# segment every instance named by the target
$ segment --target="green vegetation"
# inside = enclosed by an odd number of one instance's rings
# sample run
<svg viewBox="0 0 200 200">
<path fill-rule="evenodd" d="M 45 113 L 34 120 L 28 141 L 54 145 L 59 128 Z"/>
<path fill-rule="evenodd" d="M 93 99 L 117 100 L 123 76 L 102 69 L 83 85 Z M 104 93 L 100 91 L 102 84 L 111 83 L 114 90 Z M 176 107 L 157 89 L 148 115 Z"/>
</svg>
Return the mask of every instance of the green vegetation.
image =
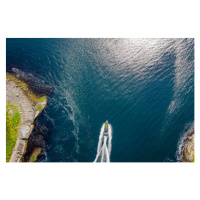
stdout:
<svg viewBox="0 0 200 200">
<path fill-rule="evenodd" d="M 43 106 L 39 103 L 37 106 L 36 111 L 39 111 L 43 109 Z"/>
<path fill-rule="evenodd" d="M 192 162 L 196 161 L 195 160 L 194 155 L 193 153 L 193 157 L 191 161 Z"/>
<path fill-rule="evenodd" d="M 39 111 L 43 109 L 43 107 L 41 103 L 38 103 L 35 111 Z M 46 96 L 44 96 L 40 98 L 39 101 L 40 102 L 44 100 L 46 100 Z"/>
<path fill-rule="evenodd" d="M 184 149 L 183 154 L 183 162 L 191 162 L 195 162 L 195 154 L 194 149 L 193 151 L 194 146 L 192 146 L 189 151 L 189 155 L 193 158 L 189 161 L 187 160 L 186 157 L 186 149 Z"/>
<path fill-rule="evenodd" d="M 189 155 L 190 154 L 191 155 L 193 149 L 193 145 L 190 149 Z"/>
<path fill-rule="evenodd" d="M 194 162 L 194 149 L 193 151 L 194 146 L 192 146 L 189 153 L 192 157 L 191 163 L 192 162 Z"/>
<path fill-rule="evenodd" d="M 31 162 L 35 162 L 37 158 L 37 155 L 34 155 L 31 161 Z"/>
<path fill-rule="evenodd" d="M 35 148 L 30 157 L 29 158 L 28 162 L 36 162 L 38 157 L 39 156 L 41 152 L 41 148 Z"/>
<path fill-rule="evenodd" d="M 12 104 L 8 104 L 6 107 L 6 162 L 9 162 L 10 158 L 12 154 L 12 152 L 15 146 L 16 140 L 17 142 L 18 133 L 17 128 L 19 125 L 20 120 L 20 116 L 18 107 Z"/>
<path fill-rule="evenodd" d="M 40 98 L 39 101 L 40 102 L 44 100 L 46 100 L 46 96 L 44 96 Z"/>
</svg>

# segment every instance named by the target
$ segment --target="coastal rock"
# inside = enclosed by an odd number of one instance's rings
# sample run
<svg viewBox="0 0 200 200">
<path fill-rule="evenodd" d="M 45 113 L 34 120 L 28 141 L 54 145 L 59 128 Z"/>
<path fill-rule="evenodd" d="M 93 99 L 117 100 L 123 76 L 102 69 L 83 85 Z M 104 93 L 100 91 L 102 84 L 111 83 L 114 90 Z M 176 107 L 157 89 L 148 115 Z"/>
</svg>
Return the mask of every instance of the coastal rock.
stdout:
<svg viewBox="0 0 200 200">
<path fill-rule="evenodd" d="M 28 87 L 36 94 L 41 95 L 45 95 L 49 96 L 53 93 L 54 89 L 53 86 L 51 86 L 45 83 L 45 81 L 40 78 L 36 77 L 32 74 L 28 73 L 26 73 L 16 68 L 13 68 L 8 72 L 15 75 L 14 76 L 28 84 Z"/>
<path fill-rule="evenodd" d="M 195 155 L 194 150 L 194 132 L 192 135 L 188 136 L 187 140 L 188 138 L 188 140 L 186 144 L 185 145 L 183 153 L 183 162 L 194 162 Z"/>
<path fill-rule="evenodd" d="M 47 100 L 45 96 L 42 97 L 42 101 L 41 98 L 37 96 L 31 91 L 27 90 L 27 84 L 19 80 L 15 77 L 11 75 L 7 74 L 6 76 L 8 81 L 6 83 L 6 103 L 9 104 L 13 104 L 18 106 L 20 111 L 19 113 L 21 117 L 21 121 L 19 126 L 18 129 L 18 138 L 15 145 L 14 149 L 15 149 L 12 154 L 10 160 L 10 162 L 19 162 L 22 158 L 24 154 L 26 151 L 27 145 L 27 141 L 33 131 L 35 119 L 42 111 L 45 107 L 47 103 Z M 40 146 L 38 140 L 36 146 L 42 147 L 46 146 L 42 143 L 44 142 L 43 138 L 38 137 L 38 139 L 36 140 L 42 139 Z M 41 109 L 35 110 L 31 109 L 34 107 L 34 109 L 39 102 L 41 106 L 38 107 Z M 9 112 L 13 112 L 11 111 L 9 110 Z M 18 87 L 15 86 L 17 85 Z"/>
<path fill-rule="evenodd" d="M 39 147 L 44 149 L 46 145 L 45 144 L 43 136 L 39 134 L 33 134 L 35 135 L 31 135 L 28 140 L 28 144 L 27 151 L 32 151 L 35 149 L 33 148 Z"/>
<path fill-rule="evenodd" d="M 45 144 L 43 136 L 37 133 L 32 133 L 34 134 L 31 134 L 28 140 L 28 142 L 26 152 L 23 157 L 22 160 L 24 162 L 26 162 L 32 160 L 31 156 L 35 156 L 35 152 L 37 152 L 37 156 L 41 154 L 42 152 L 43 154 L 46 147 L 46 144 Z M 38 150 L 39 149 L 41 150 L 39 154 L 38 151 Z"/>
<path fill-rule="evenodd" d="M 35 148 L 33 152 L 30 157 L 29 156 L 28 162 L 37 162 L 39 157 L 42 153 L 43 152 L 42 148 Z"/>
<path fill-rule="evenodd" d="M 45 99 L 39 102 L 36 106 L 35 112 L 36 110 L 35 114 L 35 118 L 37 118 L 41 113 L 46 106 L 47 102 L 47 101 L 46 97 Z"/>
</svg>

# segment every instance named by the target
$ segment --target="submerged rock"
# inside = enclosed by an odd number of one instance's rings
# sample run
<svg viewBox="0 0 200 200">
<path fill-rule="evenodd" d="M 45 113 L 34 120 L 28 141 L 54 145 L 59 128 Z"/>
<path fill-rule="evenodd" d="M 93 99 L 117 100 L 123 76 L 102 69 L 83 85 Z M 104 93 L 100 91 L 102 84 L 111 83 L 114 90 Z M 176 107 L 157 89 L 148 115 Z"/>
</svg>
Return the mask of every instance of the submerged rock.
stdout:
<svg viewBox="0 0 200 200">
<path fill-rule="evenodd" d="M 48 85 L 45 81 L 40 78 L 36 77 L 32 74 L 28 73 L 26 73 L 16 68 L 12 68 L 12 69 L 8 71 L 9 73 L 13 74 L 19 79 L 27 83 L 28 84 L 30 89 L 35 93 L 39 95 L 45 95 L 49 96 L 53 93 L 54 89 L 53 86 Z"/>
</svg>

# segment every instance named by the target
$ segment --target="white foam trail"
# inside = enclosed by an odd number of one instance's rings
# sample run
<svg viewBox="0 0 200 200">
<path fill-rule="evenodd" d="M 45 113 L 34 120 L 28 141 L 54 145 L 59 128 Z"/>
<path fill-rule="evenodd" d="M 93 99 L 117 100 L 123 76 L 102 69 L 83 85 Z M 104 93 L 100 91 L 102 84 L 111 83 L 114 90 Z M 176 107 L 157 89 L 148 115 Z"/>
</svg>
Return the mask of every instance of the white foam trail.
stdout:
<svg viewBox="0 0 200 200">
<path fill-rule="evenodd" d="M 110 156 L 109 158 L 108 148 L 106 148 L 106 158 L 107 158 L 106 162 L 110 162 Z"/>
<path fill-rule="evenodd" d="M 112 135 L 112 128 L 110 124 L 108 124 L 108 136 L 104 136 L 104 133 L 105 123 L 104 123 L 101 128 L 100 135 L 99 134 L 99 139 L 97 151 L 97 154 L 94 162 L 110 162 L 111 147 Z"/>
<path fill-rule="evenodd" d="M 109 125 L 108 129 L 109 139 L 108 137 L 109 140 L 108 142 L 108 146 L 109 158 L 111 153 L 111 148 L 112 134 L 112 127 L 113 126 Z"/>
<path fill-rule="evenodd" d="M 97 151 L 97 153 L 100 152 L 101 146 L 102 146 L 103 136 L 105 125 L 104 123 L 101 128 L 100 134 L 99 137 L 99 141 Z"/>
<path fill-rule="evenodd" d="M 103 144 L 101 157 L 101 162 L 105 161 L 104 160 L 104 154 L 105 148 Z"/>
<path fill-rule="evenodd" d="M 102 151 L 102 148 L 101 148 L 99 153 L 97 155 L 94 162 L 96 162 L 100 155 Z"/>
</svg>

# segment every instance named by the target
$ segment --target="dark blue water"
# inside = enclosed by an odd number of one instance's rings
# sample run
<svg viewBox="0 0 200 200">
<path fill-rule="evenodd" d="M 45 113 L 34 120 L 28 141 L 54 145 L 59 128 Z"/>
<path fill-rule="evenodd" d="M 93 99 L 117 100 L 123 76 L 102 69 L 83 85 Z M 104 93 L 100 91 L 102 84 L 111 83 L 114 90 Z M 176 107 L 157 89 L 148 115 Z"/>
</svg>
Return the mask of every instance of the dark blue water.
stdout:
<svg viewBox="0 0 200 200">
<path fill-rule="evenodd" d="M 45 139 L 47 144 L 47 156 L 46 161 L 55 162 L 90 162 L 94 161 L 96 154 L 100 129 L 103 123 L 107 120 L 111 123 L 113 130 L 111 162 L 148 162 L 177 161 L 177 152 L 179 141 L 187 127 L 194 122 L 194 39 L 189 39 L 6 39 L 6 52 L 7 70 L 13 67 L 34 75 L 49 84 L 54 86 L 54 92 L 49 98 L 45 112 L 39 117 L 48 129 Z"/>
</svg>

